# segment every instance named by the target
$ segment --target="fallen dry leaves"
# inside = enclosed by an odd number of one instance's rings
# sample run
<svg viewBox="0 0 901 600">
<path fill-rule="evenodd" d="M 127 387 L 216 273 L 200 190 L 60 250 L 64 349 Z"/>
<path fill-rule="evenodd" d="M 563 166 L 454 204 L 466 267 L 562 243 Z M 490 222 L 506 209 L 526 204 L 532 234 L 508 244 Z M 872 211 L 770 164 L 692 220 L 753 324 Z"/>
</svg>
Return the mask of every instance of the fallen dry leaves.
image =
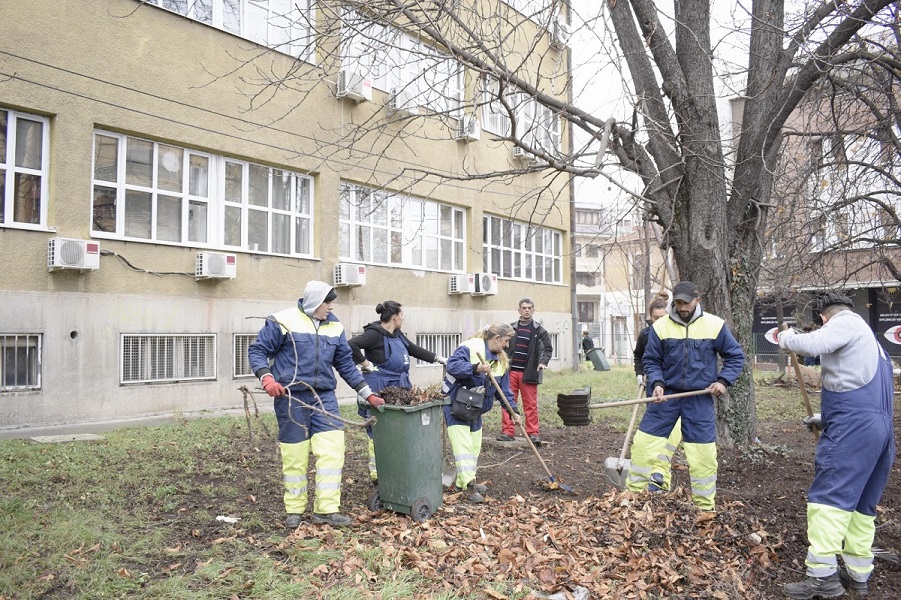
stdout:
<svg viewBox="0 0 901 600">
<path fill-rule="evenodd" d="M 490 597 L 504 597 L 495 591 L 499 587 L 508 593 L 529 590 L 546 594 L 581 586 L 590 590 L 592 598 L 755 598 L 754 583 L 764 575 L 782 541 L 771 537 L 740 502 L 720 502 L 717 513 L 697 511 L 682 489 L 666 494 L 637 494 L 613 491 L 600 497 L 577 499 L 559 494 L 534 495 L 527 500 L 520 496 L 479 505 L 466 504 L 459 494 L 445 496 L 445 506 L 419 525 L 407 517 L 390 512 L 356 518 L 353 536 L 333 535 L 334 530 L 305 523 L 285 540 L 286 546 L 317 537 L 323 549 L 338 551 L 342 556 L 307 573 L 308 581 L 323 589 L 338 584 L 387 581 L 399 570 L 415 570 L 434 585 L 422 595 L 450 590 Z M 382 559 L 377 565 L 367 564 L 360 554 L 378 547 Z M 361 527 L 369 531 L 359 536 Z"/>
</svg>

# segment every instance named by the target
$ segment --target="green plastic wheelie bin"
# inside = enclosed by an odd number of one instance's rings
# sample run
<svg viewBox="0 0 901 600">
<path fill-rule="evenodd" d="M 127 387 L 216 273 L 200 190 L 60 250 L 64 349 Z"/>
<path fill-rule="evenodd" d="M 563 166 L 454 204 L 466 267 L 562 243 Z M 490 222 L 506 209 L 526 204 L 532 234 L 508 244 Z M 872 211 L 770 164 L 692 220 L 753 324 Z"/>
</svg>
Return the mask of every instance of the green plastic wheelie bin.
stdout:
<svg viewBox="0 0 901 600">
<path fill-rule="evenodd" d="M 442 407 L 450 402 L 447 398 L 413 406 L 384 405 L 384 411 L 375 412 L 377 421 L 372 427 L 373 439 L 378 477 L 378 486 L 369 499 L 367 506 L 374 513 L 384 509 L 410 515 L 415 522 L 424 521 L 442 505 L 443 490 L 442 479 L 443 460 L 442 451 Z"/>
<path fill-rule="evenodd" d="M 603 353 L 597 348 L 593 348 L 587 352 L 588 359 L 592 362 L 594 370 L 599 371 L 609 371 L 610 367 Z"/>
</svg>

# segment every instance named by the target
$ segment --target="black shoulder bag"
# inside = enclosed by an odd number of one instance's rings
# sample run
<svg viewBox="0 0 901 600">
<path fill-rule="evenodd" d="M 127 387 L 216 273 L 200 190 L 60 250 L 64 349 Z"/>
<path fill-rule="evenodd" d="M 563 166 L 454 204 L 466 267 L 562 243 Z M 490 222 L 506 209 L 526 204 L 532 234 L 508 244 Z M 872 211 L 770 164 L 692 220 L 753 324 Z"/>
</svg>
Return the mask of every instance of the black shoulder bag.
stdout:
<svg viewBox="0 0 901 600">
<path fill-rule="evenodd" d="M 484 404 L 485 394 L 479 391 L 460 386 L 452 399 L 450 407 L 451 415 L 457 419 L 470 422 L 475 421 L 482 413 L 482 409 Z"/>
</svg>

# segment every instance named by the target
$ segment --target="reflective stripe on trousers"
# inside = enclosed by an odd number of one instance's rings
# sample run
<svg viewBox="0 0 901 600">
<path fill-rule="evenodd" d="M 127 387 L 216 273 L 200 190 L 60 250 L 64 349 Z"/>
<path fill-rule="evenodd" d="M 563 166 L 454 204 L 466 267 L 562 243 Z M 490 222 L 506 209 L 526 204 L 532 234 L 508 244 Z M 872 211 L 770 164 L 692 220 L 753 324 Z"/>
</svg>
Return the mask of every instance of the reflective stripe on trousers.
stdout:
<svg viewBox="0 0 901 600">
<path fill-rule="evenodd" d="M 340 505 L 340 490 L 345 451 L 344 430 L 333 430 L 314 434 L 310 440 L 298 443 L 280 443 L 284 488 L 284 501 L 286 512 L 301 514 L 305 512 L 308 501 L 308 488 L 307 473 L 311 451 L 316 460 L 316 495 L 313 509 L 314 513 L 325 514 L 338 512 Z"/>
<path fill-rule="evenodd" d="M 482 428 L 472 431 L 468 425 L 452 425 L 447 427 L 448 437 L 453 451 L 456 469 L 456 485 L 462 489 L 466 489 L 470 482 L 475 481 L 478 462 L 482 441 Z"/>
</svg>

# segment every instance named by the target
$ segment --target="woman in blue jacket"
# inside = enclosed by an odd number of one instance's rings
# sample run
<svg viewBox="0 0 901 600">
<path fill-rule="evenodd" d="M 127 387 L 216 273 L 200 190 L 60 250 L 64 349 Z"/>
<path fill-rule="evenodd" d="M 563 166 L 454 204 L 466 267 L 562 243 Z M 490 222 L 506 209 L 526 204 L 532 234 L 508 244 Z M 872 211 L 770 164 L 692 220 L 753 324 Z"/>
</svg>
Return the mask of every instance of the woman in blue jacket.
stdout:
<svg viewBox="0 0 901 600">
<path fill-rule="evenodd" d="M 485 394 L 481 413 L 471 421 L 462 420 L 452 415 L 450 406 L 444 407 L 448 435 L 453 451 L 457 473 L 455 487 L 457 491 L 468 490 L 470 502 L 480 503 L 484 501 L 485 486 L 475 482 L 479 456 L 482 442 L 482 415 L 493 408 L 497 393 L 487 373 L 492 374 L 503 392 L 514 413 L 510 415 L 515 422 L 519 422 L 518 411 L 509 384 L 509 360 L 504 350 L 515 333 L 511 325 L 504 322 L 496 322 L 483 328 L 477 335 L 461 344 L 448 359 L 443 386 L 444 393 L 454 399 L 463 387 L 470 389 L 485 389 Z M 478 355 L 488 361 L 482 363 Z"/>
</svg>

